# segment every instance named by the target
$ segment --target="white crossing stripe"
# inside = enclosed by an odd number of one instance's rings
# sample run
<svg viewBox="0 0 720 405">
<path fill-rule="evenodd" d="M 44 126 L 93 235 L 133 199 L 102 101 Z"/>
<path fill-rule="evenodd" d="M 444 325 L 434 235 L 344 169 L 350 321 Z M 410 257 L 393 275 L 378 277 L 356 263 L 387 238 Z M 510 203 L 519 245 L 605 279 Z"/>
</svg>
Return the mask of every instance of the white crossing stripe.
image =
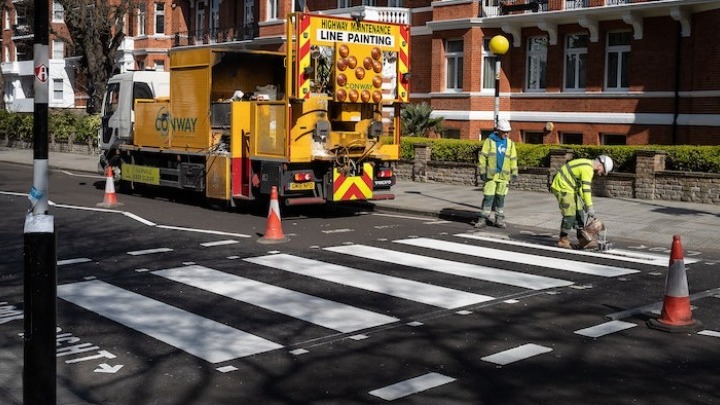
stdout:
<svg viewBox="0 0 720 405">
<path fill-rule="evenodd" d="M 57 261 L 56 265 L 58 266 L 83 263 L 89 262 L 93 261 L 92 260 L 88 258 L 77 258 L 73 259 L 69 259 L 61 260 Z"/>
<path fill-rule="evenodd" d="M 204 247 L 212 247 L 221 246 L 240 243 L 238 241 L 234 240 L 218 240 L 220 241 L 208 242 L 199 244 Z"/>
<path fill-rule="evenodd" d="M 492 300 L 493 297 L 465 292 L 419 282 L 366 271 L 286 254 L 278 254 L 244 259 L 249 262 L 279 269 L 310 277 L 401 298 L 449 309 L 465 306 Z"/>
<path fill-rule="evenodd" d="M 720 339 L 720 332 L 711 330 L 703 330 L 699 332 L 698 333 L 698 334 L 703 335 L 715 337 L 719 337 Z"/>
<path fill-rule="evenodd" d="M 403 244 L 479 257 L 496 260 L 524 264 L 547 268 L 567 271 L 604 277 L 613 277 L 640 272 L 637 270 L 617 267 L 542 256 L 489 248 L 427 238 L 416 238 L 412 239 L 395 240 L 394 242 Z"/>
<path fill-rule="evenodd" d="M 501 352 L 481 358 L 481 360 L 500 365 L 505 365 L 532 357 L 541 354 L 547 353 L 552 351 L 552 348 L 542 346 L 535 344 L 526 344 L 521 346 Z"/>
<path fill-rule="evenodd" d="M 346 333 L 386 324 L 398 321 L 398 319 L 336 302 L 260 282 L 197 265 L 155 271 L 154 274 L 207 291 L 293 317 L 334 330 Z"/>
<path fill-rule="evenodd" d="M 638 324 L 621 321 L 610 321 L 602 324 L 587 328 L 575 331 L 574 333 L 584 336 L 596 338 L 609 334 L 628 329 L 636 326 Z"/>
<path fill-rule="evenodd" d="M 161 253 L 170 252 L 174 250 L 170 248 L 157 248 L 155 249 L 150 249 L 137 251 L 133 251 L 127 252 L 127 254 L 135 256 L 150 254 Z"/>
<path fill-rule="evenodd" d="M 350 245 L 325 248 L 327 250 L 343 254 L 401 265 L 408 266 L 481 280 L 536 290 L 561 287 L 572 285 L 571 281 L 552 278 L 482 266 L 419 255 L 394 251 L 362 245 Z"/>
<path fill-rule="evenodd" d="M 169 305 L 100 281 L 97 280 L 57 286 L 58 297 L 122 324 L 179 349 L 212 363 L 222 362 L 277 349 L 284 346 L 251 334 L 199 316 Z"/>
<path fill-rule="evenodd" d="M 424 375 L 403 381 L 397 383 L 386 387 L 370 391 L 369 394 L 388 401 L 391 401 L 447 384 L 457 379 L 437 373 L 432 372 Z"/>
</svg>

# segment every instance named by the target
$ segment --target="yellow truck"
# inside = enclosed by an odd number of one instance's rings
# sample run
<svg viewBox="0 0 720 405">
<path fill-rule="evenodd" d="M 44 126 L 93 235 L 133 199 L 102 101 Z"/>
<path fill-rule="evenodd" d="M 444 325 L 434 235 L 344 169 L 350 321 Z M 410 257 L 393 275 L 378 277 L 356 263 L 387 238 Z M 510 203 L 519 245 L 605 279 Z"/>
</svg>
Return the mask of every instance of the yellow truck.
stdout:
<svg viewBox="0 0 720 405">
<path fill-rule="evenodd" d="M 144 85 L 151 90 L 123 95 L 120 83 L 114 87 L 119 94 L 106 93 L 102 114 L 100 169 L 104 170 L 109 164 L 122 187 L 138 184 L 195 191 L 212 200 L 222 200 L 233 206 L 238 200 L 253 200 L 268 195 L 275 185 L 280 198 L 288 205 L 395 198 L 390 189 L 395 181 L 392 163 L 400 158 L 400 109 L 409 99 L 409 49 L 410 29 L 408 25 L 342 18 L 306 13 L 295 13 L 288 16 L 285 44 L 278 50 L 268 50 L 266 45 L 242 42 L 170 49 L 170 72 L 146 79 L 125 73 L 126 93 Z M 153 90 L 166 88 L 152 80 L 169 82 L 169 95 L 158 95 Z M 123 108 L 132 110 L 119 120 Z M 125 126 L 125 133 L 114 126 Z"/>
</svg>

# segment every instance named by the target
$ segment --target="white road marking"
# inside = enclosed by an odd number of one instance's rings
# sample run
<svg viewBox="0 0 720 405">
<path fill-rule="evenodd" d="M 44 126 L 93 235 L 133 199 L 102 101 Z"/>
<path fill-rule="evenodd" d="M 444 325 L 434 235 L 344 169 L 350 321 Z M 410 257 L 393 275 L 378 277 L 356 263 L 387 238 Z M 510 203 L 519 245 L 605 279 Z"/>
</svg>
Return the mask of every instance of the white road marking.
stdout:
<svg viewBox="0 0 720 405">
<path fill-rule="evenodd" d="M 521 346 L 481 358 L 481 360 L 500 365 L 506 365 L 538 355 L 550 352 L 554 349 L 534 344 L 526 344 Z"/>
<path fill-rule="evenodd" d="M 92 259 L 86 258 L 77 258 L 73 259 L 69 259 L 61 260 L 57 261 L 57 266 L 58 266 L 83 263 L 90 262 L 92 261 Z"/>
<path fill-rule="evenodd" d="M 227 236 L 230 236 L 242 238 L 249 238 L 252 236 L 245 234 L 233 233 L 220 231 L 190 228 L 174 226 L 162 225 L 158 225 L 155 227 L 159 228 L 185 231 L 201 233 Z"/>
<path fill-rule="evenodd" d="M 287 271 L 302 275 L 353 287 L 449 309 L 470 305 L 495 299 L 493 297 L 465 292 L 371 272 L 285 254 L 274 255 L 243 259 L 249 262 Z"/>
<path fill-rule="evenodd" d="M 240 243 L 238 241 L 234 240 L 222 240 L 218 241 L 202 243 L 200 245 L 204 247 L 212 247 L 221 246 Z"/>
<path fill-rule="evenodd" d="M 378 216 L 388 217 L 397 218 L 408 219 L 426 221 L 428 220 L 428 217 L 419 217 L 402 215 L 388 214 L 375 213 L 371 213 L 371 215 Z"/>
<path fill-rule="evenodd" d="M 326 234 L 339 233 L 353 232 L 353 229 L 345 228 L 341 228 L 343 229 L 325 230 L 321 231 Z"/>
<path fill-rule="evenodd" d="M 599 337 L 631 328 L 638 325 L 634 323 L 625 322 L 621 321 L 610 321 L 602 324 L 591 327 L 586 328 L 575 331 L 574 333 L 584 336 L 595 338 Z"/>
<path fill-rule="evenodd" d="M 697 334 L 720 338 L 720 332 L 711 330 L 703 330 L 699 332 Z"/>
<path fill-rule="evenodd" d="M 152 273 L 166 278 L 223 296 L 247 303 L 331 329 L 346 333 L 399 321 L 398 319 L 340 303 L 233 275 L 197 265 L 156 271 Z"/>
<path fill-rule="evenodd" d="M 441 374 L 432 372 L 424 375 L 403 381 L 378 389 L 369 392 L 369 394 L 388 401 L 392 401 L 398 399 L 447 384 L 455 381 L 457 379 Z"/>
<path fill-rule="evenodd" d="M 234 371 L 238 370 L 238 368 L 234 366 L 225 366 L 215 369 L 218 370 L 220 372 L 225 373 Z"/>
<path fill-rule="evenodd" d="M 211 363 L 217 363 L 281 348 L 281 345 L 259 337 L 143 296 L 97 280 L 57 286 L 58 297 L 112 320 L 207 361 Z"/>
<path fill-rule="evenodd" d="M 574 284 L 570 281 L 564 280 L 505 270 L 436 258 L 361 245 L 352 245 L 350 246 L 340 246 L 325 248 L 325 250 L 358 257 L 433 271 L 519 287 L 538 290 L 568 286 Z"/>
<path fill-rule="evenodd" d="M 525 264 L 534 266 L 605 277 L 613 277 L 640 272 L 638 270 L 588 263 L 529 254 L 517 252 L 512 252 L 484 247 L 426 238 L 411 239 L 396 240 L 393 242 L 414 246 L 484 258 L 515 263 Z"/>
<path fill-rule="evenodd" d="M 169 248 L 158 248 L 154 249 L 149 249 L 137 251 L 132 251 L 126 253 L 133 256 L 135 256 L 143 255 L 170 252 L 174 250 L 170 248 Z"/>
<path fill-rule="evenodd" d="M 123 216 L 124 215 L 137 221 L 149 226 L 156 226 L 157 224 L 151 221 L 145 219 L 135 214 L 128 212 L 123 212 Z"/>
<path fill-rule="evenodd" d="M 582 256 L 595 257 L 614 260 L 662 266 L 667 266 L 669 257 L 661 260 L 653 256 L 647 255 L 630 254 L 616 255 L 612 254 L 613 250 L 601 253 L 590 251 L 565 249 L 553 246 L 538 245 L 538 244 L 484 236 L 466 233 L 453 235 L 453 236 L 470 239 L 480 240 L 502 244 L 525 247 L 542 250 L 553 251 Z M 699 261 L 693 258 L 691 262 Z"/>
</svg>

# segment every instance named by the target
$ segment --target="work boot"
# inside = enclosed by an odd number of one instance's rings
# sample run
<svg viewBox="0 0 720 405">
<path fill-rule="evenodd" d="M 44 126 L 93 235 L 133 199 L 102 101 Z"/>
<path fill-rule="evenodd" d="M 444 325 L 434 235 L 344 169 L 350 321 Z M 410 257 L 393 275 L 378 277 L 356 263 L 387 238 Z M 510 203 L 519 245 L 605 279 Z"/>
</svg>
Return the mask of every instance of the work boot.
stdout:
<svg viewBox="0 0 720 405">
<path fill-rule="evenodd" d="M 561 248 L 568 249 L 572 249 L 572 246 L 568 237 L 566 236 L 561 236 L 558 241 L 557 246 Z"/>
<path fill-rule="evenodd" d="M 476 229 L 480 229 L 485 227 L 490 224 L 490 222 L 488 218 L 481 215 L 475 223 L 474 226 Z"/>
<path fill-rule="evenodd" d="M 495 220 L 494 226 L 498 227 L 499 228 L 507 228 L 507 226 L 505 222 L 504 217 L 500 216 L 502 217 L 496 217 Z"/>
</svg>

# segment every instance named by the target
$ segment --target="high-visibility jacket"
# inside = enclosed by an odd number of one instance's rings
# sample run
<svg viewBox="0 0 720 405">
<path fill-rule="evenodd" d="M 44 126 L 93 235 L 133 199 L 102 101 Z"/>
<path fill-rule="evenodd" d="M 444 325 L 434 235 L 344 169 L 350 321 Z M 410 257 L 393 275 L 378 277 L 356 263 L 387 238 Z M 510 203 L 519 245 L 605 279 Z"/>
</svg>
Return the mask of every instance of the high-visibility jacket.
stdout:
<svg viewBox="0 0 720 405">
<path fill-rule="evenodd" d="M 486 139 L 482 146 L 479 156 L 478 163 L 479 173 L 484 174 L 487 179 L 492 179 L 498 171 L 497 168 L 497 142 L 492 135 Z M 499 174 L 499 180 L 510 181 L 512 176 L 518 176 L 517 153 L 515 143 L 506 137 L 506 150 L 504 159 L 502 164 L 502 168 Z"/>
<path fill-rule="evenodd" d="M 593 206 L 591 188 L 592 181 L 594 174 L 594 160 L 583 158 L 579 158 L 570 161 L 563 165 L 555 175 L 551 187 L 553 189 L 561 192 L 576 193 L 581 197 L 587 208 Z"/>
</svg>

